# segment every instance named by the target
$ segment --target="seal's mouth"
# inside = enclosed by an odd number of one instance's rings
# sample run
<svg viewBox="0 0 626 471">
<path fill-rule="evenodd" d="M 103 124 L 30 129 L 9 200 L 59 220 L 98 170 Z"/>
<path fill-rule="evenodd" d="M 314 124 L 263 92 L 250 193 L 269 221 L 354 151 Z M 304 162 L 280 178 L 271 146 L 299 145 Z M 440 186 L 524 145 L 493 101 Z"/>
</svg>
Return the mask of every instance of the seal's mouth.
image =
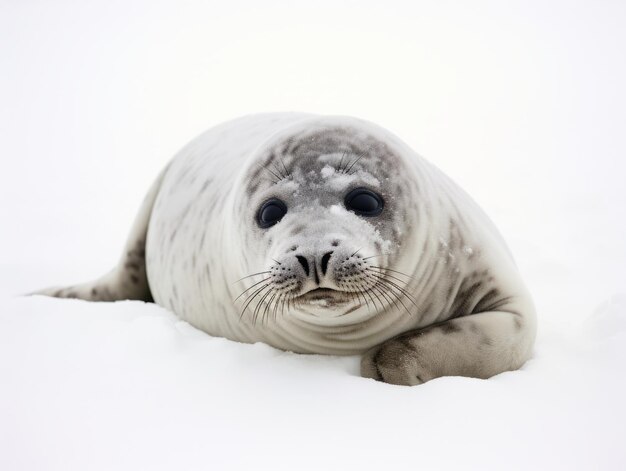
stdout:
<svg viewBox="0 0 626 471">
<path fill-rule="evenodd" d="M 332 308 L 334 306 L 348 302 L 351 298 L 344 292 L 327 288 L 317 288 L 306 292 L 299 296 L 298 297 L 299 300 L 316 306 Z"/>
</svg>

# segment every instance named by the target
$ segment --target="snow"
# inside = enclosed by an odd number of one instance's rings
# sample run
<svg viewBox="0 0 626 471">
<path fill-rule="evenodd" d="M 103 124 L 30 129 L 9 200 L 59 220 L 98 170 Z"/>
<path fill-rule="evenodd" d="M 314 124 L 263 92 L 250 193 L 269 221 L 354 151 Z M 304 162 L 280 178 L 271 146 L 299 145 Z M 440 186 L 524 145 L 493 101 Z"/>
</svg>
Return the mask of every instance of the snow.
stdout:
<svg viewBox="0 0 626 471">
<path fill-rule="evenodd" d="M 303 355 L 281 352 L 263 344 L 245 345 L 207 336 L 156 305 L 128 301 L 105 305 L 38 297 L 7 300 L 3 304 L 0 334 L 0 362 L 4 387 L 0 391 L 3 438 L 2 469 L 259 469 L 316 469 L 377 468 L 417 461 L 426 469 L 462 466 L 490 469 L 610 469 L 626 458 L 623 442 L 626 415 L 623 405 L 626 383 L 621 373 L 626 345 L 626 323 L 623 318 L 624 298 L 601 313 L 617 327 L 610 333 L 583 339 L 583 329 L 565 335 L 550 330 L 542 332 L 534 359 L 518 372 L 506 373 L 486 381 L 466 378 L 444 378 L 413 388 L 391 386 L 358 377 L 358 358 Z"/>
<path fill-rule="evenodd" d="M 623 469 L 626 465 L 626 285 L 625 152 L 623 130 L 626 120 L 625 5 L 618 2 L 391 2 L 385 8 L 374 2 L 265 2 L 136 2 L 4 2 L 0 7 L 0 340 L 0 470 L 167 469 L 394 469 Z M 208 337 L 156 305 L 129 301 L 110 304 L 18 296 L 38 288 L 89 280 L 107 271 L 117 259 L 133 217 L 152 180 L 175 151 L 207 127 L 245 113 L 292 109 L 318 113 L 354 115 L 382 124 L 460 183 L 487 211 L 504 234 L 539 308 L 540 329 L 534 357 L 520 370 L 489 379 L 441 378 L 415 388 L 396 387 L 359 378 L 359 358 L 300 355 Z"/>
</svg>

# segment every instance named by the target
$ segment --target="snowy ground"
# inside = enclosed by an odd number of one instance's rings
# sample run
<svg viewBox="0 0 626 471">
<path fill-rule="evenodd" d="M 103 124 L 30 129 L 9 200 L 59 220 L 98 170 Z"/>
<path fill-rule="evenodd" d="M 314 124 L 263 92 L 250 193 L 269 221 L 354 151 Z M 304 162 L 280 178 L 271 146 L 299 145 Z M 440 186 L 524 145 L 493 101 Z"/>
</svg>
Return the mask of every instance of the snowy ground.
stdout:
<svg viewBox="0 0 626 471">
<path fill-rule="evenodd" d="M 625 157 L 626 7 L 621 2 L 385 2 L 282 2 L 128 2 L 0 2 L 0 11 L 0 415 L 0 470 L 168 469 L 391 469 L 397 464 L 415 469 L 623 469 L 626 465 L 626 276 Z M 136 302 L 105 304 L 16 296 L 39 287 L 88 280 L 110 268 L 117 258 L 133 215 L 154 176 L 176 150 L 206 127 L 248 112 L 293 110 L 361 116 L 389 128 L 453 177 L 479 201 L 503 232 L 534 295 L 541 320 L 535 358 L 522 369 L 487 380 L 445 377 L 415 388 L 396 387 L 358 378 L 358 358 L 293 355 L 261 345 L 243 345 L 204 335 L 157 306 Z"/>
</svg>

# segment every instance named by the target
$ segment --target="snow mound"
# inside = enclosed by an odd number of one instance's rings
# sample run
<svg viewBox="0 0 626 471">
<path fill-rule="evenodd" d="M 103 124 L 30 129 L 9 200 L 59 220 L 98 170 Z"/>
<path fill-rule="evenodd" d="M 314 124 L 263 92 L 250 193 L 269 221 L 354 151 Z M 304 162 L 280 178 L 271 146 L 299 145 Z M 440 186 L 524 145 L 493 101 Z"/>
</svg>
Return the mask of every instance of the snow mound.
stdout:
<svg viewBox="0 0 626 471">
<path fill-rule="evenodd" d="M 622 444 L 626 419 L 624 365 L 626 354 L 626 297 L 613 297 L 575 332 L 563 333 L 554 328 L 541 328 L 534 358 L 520 371 L 505 373 L 488 380 L 454 377 L 442 378 L 414 388 L 387 385 L 358 377 L 359 358 L 303 355 L 279 351 L 263 344 L 247 345 L 205 335 L 158 306 L 134 301 L 100 303 L 32 297 L 6 299 L 0 302 L 0 407 L 1 437 L 0 469 L 386 469 L 413 464 L 421 469 L 456 467 L 466 469 L 606 469 L 626 460 L 626 452 Z"/>
</svg>

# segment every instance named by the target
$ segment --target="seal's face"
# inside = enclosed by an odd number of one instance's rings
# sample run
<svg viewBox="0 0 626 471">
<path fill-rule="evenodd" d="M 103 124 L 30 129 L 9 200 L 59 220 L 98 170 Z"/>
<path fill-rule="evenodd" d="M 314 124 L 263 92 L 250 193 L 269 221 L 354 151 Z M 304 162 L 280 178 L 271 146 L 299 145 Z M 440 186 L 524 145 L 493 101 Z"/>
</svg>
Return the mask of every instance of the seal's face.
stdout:
<svg viewBox="0 0 626 471">
<path fill-rule="evenodd" d="M 241 229 L 250 271 L 242 276 L 257 272 L 261 279 L 249 284 L 241 297 L 242 313 L 251 315 L 253 320 L 267 320 L 286 313 L 312 323 L 324 323 L 340 317 L 347 322 L 357 322 L 383 311 L 390 305 L 406 302 L 403 286 L 408 280 L 390 268 L 399 257 L 410 229 L 406 212 L 413 207 L 404 200 L 411 198 L 413 176 L 410 168 L 381 141 L 350 128 L 338 127 L 299 133 L 270 146 L 260 160 L 248 170 L 247 186 L 239 204 L 245 222 Z"/>
</svg>

